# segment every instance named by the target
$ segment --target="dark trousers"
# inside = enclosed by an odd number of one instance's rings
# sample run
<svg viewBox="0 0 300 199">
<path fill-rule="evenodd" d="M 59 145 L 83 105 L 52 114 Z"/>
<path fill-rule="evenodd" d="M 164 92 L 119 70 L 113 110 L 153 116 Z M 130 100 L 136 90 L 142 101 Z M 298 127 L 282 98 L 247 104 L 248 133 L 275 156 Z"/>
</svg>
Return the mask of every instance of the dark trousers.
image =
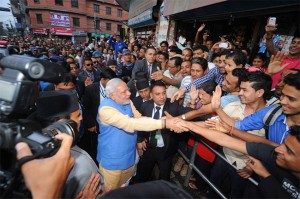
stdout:
<svg viewBox="0 0 300 199">
<path fill-rule="evenodd" d="M 244 179 L 237 174 L 236 170 L 223 160 L 220 158 L 218 156 L 215 160 L 214 165 L 211 171 L 210 181 L 219 189 L 223 188 L 222 187 L 222 184 L 225 178 L 228 176 L 230 177 L 230 198 L 241 198 L 243 197 L 243 193 L 247 182 L 248 181 Z"/>
<path fill-rule="evenodd" d="M 159 179 L 162 180 L 170 181 L 170 177 L 172 162 L 172 154 L 170 157 L 162 158 L 161 158 L 165 149 L 163 148 L 147 148 L 147 149 L 143 154 L 137 167 L 137 172 L 135 177 L 134 182 L 135 183 L 145 182 L 148 181 L 152 173 L 154 167 L 156 163 L 158 164 L 159 172 Z"/>
</svg>

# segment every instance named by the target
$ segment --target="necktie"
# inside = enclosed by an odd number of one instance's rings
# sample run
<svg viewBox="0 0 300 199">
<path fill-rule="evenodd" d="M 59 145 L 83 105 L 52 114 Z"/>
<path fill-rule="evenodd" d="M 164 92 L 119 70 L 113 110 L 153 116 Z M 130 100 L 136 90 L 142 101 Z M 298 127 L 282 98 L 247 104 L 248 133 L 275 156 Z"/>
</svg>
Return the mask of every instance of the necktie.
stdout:
<svg viewBox="0 0 300 199">
<path fill-rule="evenodd" d="M 150 62 L 148 65 L 148 79 L 150 79 L 151 75 L 151 70 L 152 64 Z"/>
<path fill-rule="evenodd" d="M 152 131 L 154 132 L 151 132 L 150 137 L 150 143 L 149 143 L 151 147 L 156 147 L 157 145 L 157 139 L 155 138 L 156 134 L 156 131 Z M 160 111 L 161 107 L 156 106 L 155 109 L 156 107 L 156 113 L 155 111 L 153 119 L 159 119 L 160 117 Z"/>
</svg>

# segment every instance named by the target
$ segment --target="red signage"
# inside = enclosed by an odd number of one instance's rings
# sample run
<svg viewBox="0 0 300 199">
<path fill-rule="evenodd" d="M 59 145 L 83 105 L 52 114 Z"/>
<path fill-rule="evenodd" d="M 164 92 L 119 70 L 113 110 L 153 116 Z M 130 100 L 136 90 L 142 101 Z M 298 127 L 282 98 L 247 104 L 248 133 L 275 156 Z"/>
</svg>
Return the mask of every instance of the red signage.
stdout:
<svg viewBox="0 0 300 199">
<path fill-rule="evenodd" d="M 38 34 L 47 34 L 47 32 L 46 28 L 34 28 L 32 29 L 33 33 Z"/>
<path fill-rule="evenodd" d="M 50 32 L 53 34 L 57 35 L 61 35 L 72 36 L 73 30 L 69 28 L 65 28 L 55 27 L 54 28 L 50 28 Z"/>
</svg>

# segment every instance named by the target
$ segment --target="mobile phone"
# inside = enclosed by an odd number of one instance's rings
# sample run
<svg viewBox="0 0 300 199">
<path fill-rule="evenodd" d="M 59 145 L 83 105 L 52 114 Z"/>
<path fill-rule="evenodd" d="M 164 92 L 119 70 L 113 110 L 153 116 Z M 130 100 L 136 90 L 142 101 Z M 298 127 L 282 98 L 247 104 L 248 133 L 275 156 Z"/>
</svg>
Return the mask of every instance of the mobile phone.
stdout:
<svg viewBox="0 0 300 199">
<path fill-rule="evenodd" d="M 223 48 L 227 49 L 228 47 L 228 43 L 224 42 L 222 42 L 219 44 L 219 48 Z"/>
<path fill-rule="evenodd" d="M 268 21 L 269 26 L 270 25 L 274 25 L 275 27 L 276 21 L 276 17 L 270 17 Z"/>
</svg>

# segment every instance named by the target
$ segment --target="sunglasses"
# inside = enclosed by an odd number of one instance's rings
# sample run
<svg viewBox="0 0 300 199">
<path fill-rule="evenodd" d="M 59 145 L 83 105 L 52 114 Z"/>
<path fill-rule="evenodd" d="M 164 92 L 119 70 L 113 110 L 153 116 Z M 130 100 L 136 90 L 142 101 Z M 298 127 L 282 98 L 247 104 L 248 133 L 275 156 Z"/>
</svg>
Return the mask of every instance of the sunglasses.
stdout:
<svg viewBox="0 0 300 199">
<path fill-rule="evenodd" d="M 84 64 L 87 66 L 91 66 L 93 64 Z"/>
<path fill-rule="evenodd" d="M 98 61 L 94 61 L 96 62 L 92 62 L 95 64 L 100 63 Z"/>
</svg>

